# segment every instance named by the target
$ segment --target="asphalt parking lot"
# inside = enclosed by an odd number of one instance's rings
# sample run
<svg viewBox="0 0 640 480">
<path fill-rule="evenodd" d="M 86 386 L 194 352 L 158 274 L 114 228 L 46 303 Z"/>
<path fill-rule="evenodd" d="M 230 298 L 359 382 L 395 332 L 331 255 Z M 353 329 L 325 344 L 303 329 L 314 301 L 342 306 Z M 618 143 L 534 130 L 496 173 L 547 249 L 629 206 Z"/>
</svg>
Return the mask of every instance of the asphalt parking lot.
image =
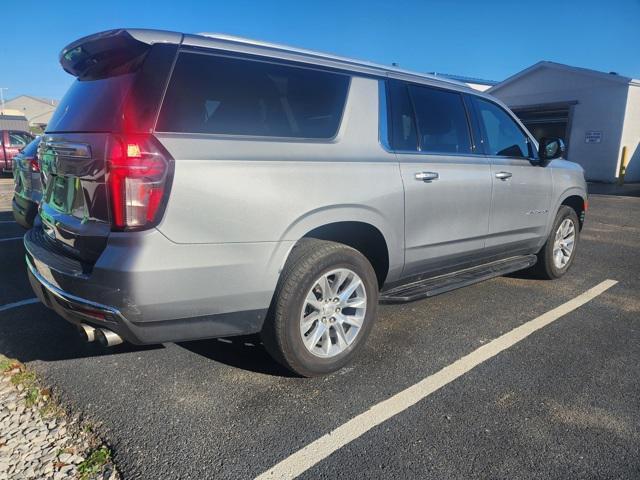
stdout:
<svg viewBox="0 0 640 480">
<path fill-rule="evenodd" d="M 531 279 L 520 275 L 499 278 L 423 301 L 380 308 L 378 321 L 364 351 L 353 366 L 323 379 L 293 378 L 271 360 L 255 337 L 201 341 L 141 348 L 123 345 L 109 350 L 81 341 L 74 328 L 37 302 L 2 310 L 3 306 L 33 298 L 24 267 L 21 232 L 3 201 L 0 216 L 0 353 L 21 360 L 36 370 L 68 407 L 98 426 L 97 431 L 108 440 L 123 478 L 252 478 L 266 472 L 298 451 L 378 404 L 442 370 L 497 338 L 544 315 L 609 279 L 619 282 L 598 295 L 496 354 L 379 424 L 372 425 L 340 448 L 330 449 L 316 463 L 301 471 L 301 478 L 546 478 L 640 478 L 640 198 L 593 194 L 574 267 L 563 279 L 551 282 Z M 338 434 L 325 438 L 325 445 L 341 441 Z"/>
</svg>

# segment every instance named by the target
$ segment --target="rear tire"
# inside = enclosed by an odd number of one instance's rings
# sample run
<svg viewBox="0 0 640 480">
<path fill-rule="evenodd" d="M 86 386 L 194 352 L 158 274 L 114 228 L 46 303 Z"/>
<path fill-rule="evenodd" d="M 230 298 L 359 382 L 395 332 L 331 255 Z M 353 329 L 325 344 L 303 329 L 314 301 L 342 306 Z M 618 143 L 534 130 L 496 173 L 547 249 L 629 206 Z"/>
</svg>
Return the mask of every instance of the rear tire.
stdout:
<svg viewBox="0 0 640 480">
<path fill-rule="evenodd" d="M 298 375 L 309 377 L 327 374 L 338 370 L 352 361 L 364 344 L 373 325 L 376 315 L 379 288 L 375 272 L 369 261 L 358 251 L 344 244 L 305 237 L 294 247 L 281 275 L 261 336 L 266 349 L 275 360 Z"/>
<path fill-rule="evenodd" d="M 554 279 L 559 278 L 567 272 L 573 263 L 575 258 L 579 235 L 579 222 L 575 211 L 570 207 L 563 205 L 559 209 L 548 238 L 541 250 L 537 255 L 538 259 L 536 265 L 532 268 L 532 272 L 539 278 L 546 279 Z"/>
</svg>

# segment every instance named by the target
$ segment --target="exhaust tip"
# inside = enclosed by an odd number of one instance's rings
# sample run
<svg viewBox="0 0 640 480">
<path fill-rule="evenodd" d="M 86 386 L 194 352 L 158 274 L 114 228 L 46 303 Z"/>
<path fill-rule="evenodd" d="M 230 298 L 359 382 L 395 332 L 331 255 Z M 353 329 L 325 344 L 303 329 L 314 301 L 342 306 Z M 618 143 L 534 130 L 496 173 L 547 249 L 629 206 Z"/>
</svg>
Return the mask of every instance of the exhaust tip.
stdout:
<svg viewBox="0 0 640 480">
<path fill-rule="evenodd" d="M 121 344 L 123 343 L 123 339 L 117 334 L 107 329 L 100 328 L 95 330 L 95 337 L 99 344 L 105 347 L 109 347 Z"/>
<path fill-rule="evenodd" d="M 92 342 L 96 340 L 96 330 L 95 328 L 85 324 L 80 324 L 78 327 L 78 331 L 80 335 L 84 340 L 88 342 Z"/>
</svg>

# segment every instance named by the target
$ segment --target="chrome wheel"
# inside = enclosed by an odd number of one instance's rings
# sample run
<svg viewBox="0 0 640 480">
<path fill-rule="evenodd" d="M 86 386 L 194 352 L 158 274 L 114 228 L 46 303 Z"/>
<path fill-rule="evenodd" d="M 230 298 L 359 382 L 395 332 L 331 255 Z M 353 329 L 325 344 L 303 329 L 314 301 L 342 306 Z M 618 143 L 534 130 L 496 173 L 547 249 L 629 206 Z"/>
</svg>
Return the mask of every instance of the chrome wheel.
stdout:
<svg viewBox="0 0 640 480">
<path fill-rule="evenodd" d="M 576 234 L 574 222 L 570 218 L 565 218 L 558 228 L 555 235 L 553 251 L 553 259 L 555 267 L 560 269 L 565 267 L 571 258 L 574 249 Z"/>
<path fill-rule="evenodd" d="M 353 343 L 361 329 L 365 318 L 367 303 L 367 296 L 365 287 L 360 277 L 354 271 L 344 268 L 329 271 L 316 280 L 306 296 L 300 317 L 300 332 L 304 344 L 308 351 L 318 357 L 332 357 L 341 353 Z"/>
</svg>

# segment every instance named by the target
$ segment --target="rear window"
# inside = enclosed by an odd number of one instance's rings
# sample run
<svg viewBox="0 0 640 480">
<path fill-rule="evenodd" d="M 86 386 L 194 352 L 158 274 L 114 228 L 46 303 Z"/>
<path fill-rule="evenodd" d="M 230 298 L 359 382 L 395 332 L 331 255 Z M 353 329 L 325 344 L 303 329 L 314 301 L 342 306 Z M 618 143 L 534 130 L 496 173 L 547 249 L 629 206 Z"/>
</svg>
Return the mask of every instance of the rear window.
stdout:
<svg viewBox="0 0 640 480">
<path fill-rule="evenodd" d="M 204 54 L 183 52 L 179 56 L 165 98 L 156 128 L 156 131 L 322 139 L 332 138 L 337 133 L 345 104 L 349 83 L 349 76 L 342 74 L 285 65 Z"/>
<path fill-rule="evenodd" d="M 8 136 L 9 134 L 9 146 L 22 148 L 26 146 L 30 142 L 33 140 L 33 136 L 25 132 L 17 131 L 9 131 Z"/>
<path fill-rule="evenodd" d="M 76 80 L 64 96 L 47 126 L 47 132 L 71 132 L 76 131 L 109 132 L 118 129 L 121 121 L 121 110 L 122 104 L 132 85 L 134 78 L 133 72 L 126 74 L 93 80 Z"/>
</svg>

